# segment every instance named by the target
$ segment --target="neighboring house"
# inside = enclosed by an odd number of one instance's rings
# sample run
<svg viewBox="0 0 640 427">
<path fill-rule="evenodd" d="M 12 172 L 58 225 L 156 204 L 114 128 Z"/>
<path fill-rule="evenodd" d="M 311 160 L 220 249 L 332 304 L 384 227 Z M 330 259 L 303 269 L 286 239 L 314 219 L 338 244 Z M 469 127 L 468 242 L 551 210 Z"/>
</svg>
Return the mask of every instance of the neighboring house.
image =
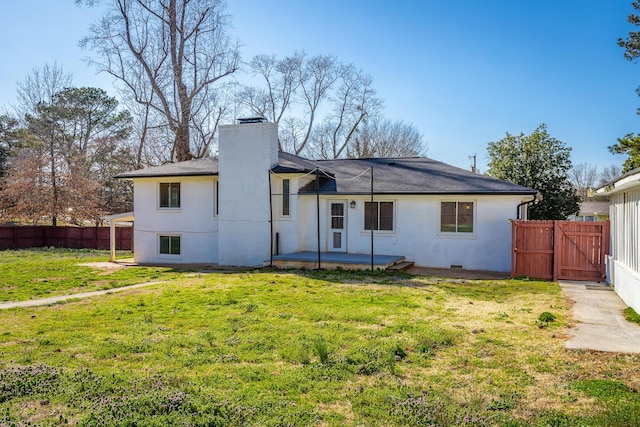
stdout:
<svg viewBox="0 0 640 427">
<path fill-rule="evenodd" d="M 574 221 L 587 221 L 591 222 L 600 221 L 606 221 L 609 217 L 609 201 L 586 201 L 581 203 L 579 213 L 576 215 L 569 216 L 569 220 Z"/>
<path fill-rule="evenodd" d="M 596 190 L 598 195 L 609 196 L 610 206 L 611 236 L 611 255 L 607 258 L 608 276 L 608 282 L 613 284 L 615 290 L 625 303 L 633 308 L 636 312 L 640 312 L 640 168 L 637 168 Z"/>
<path fill-rule="evenodd" d="M 278 129 L 274 123 L 259 122 L 221 126 L 219 136 L 219 157 L 170 164 L 124 173 L 116 177 L 134 181 L 134 257 L 139 263 L 211 263 L 234 266 L 258 266 L 269 260 L 271 255 L 307 251 L 337 252 L 351 254 L 370 254 L 372 235 L 375 254 L 403 256 L 419 266 L 510 271 L 511 232 L 510 219 L 526 219 L 526 206 L 535 196 L 535 190 L 477 174 L 426 158 L 352 159 L 313 161 L 278 151 Z M 371 199 L 371 178 L 373 174 L 373 203 Z"/>
</svg>

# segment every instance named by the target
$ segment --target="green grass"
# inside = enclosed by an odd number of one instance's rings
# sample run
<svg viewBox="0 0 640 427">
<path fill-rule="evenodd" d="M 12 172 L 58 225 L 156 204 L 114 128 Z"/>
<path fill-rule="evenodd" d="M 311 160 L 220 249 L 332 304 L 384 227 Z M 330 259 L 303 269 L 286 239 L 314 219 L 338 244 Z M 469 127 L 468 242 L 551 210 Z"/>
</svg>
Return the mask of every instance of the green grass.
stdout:
<svg viewBox="0 0 640 427">
<path fill-rule="evenodd" d="M 635 323 L 640 324 L 640 314 L 638 314 L 632 307 L 628 307 L 624 310 L 624 314 L 627 321 Z"/>
<path fill-rule="evenodd" d="M 565 350 L 564 345 L 569 309 L 556 283 L 532 281 L 444 281 L 398 274 L 333 272 L 265 271 L 181 275 L 159 270 L 157 279 L 169 282 L 126 292 L 46 307 L 0 311 L 0 425 L 154 426 L 173 425 L 200 426 L 395 426 L 418 425 L 590 426 L 607 425 L 638 426 L 640 356 Z M 554 314 L 555 321 L 540 329 L 538 315 L 546 311 Z M 70 252 L 59 256 L 74 261 L 77 254 Z"/>
<path fill-rule="evenodd" d="M 20 301 L 57 295 L 108 289 L 144 282 L 158 280 L 160 276 L 167 277 L 168 268 L 145 268 L 109 270 L 93 268 L 79 264 L 103 261 L 108 261 L 109 256 L 107 251 L 57 249 L 50 249 L 38 249 L 7 251 L 0 251 L 0 301 Z"/>
</svg>

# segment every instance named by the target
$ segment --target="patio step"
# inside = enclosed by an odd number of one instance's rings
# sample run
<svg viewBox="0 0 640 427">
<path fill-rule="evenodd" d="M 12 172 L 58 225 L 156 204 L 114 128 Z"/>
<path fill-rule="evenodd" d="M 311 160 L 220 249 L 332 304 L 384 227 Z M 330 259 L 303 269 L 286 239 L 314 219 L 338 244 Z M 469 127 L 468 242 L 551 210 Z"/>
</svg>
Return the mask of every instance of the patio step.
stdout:
<svg viewBox="0 0 640 427">
<path fill-rule="evenodd" d="M 414 262 L 408 261 L 404 261 L 395 264 L 387 268 L 388 271 L 405 271 L 413 267 L 414 266 Z"/>
</svg>

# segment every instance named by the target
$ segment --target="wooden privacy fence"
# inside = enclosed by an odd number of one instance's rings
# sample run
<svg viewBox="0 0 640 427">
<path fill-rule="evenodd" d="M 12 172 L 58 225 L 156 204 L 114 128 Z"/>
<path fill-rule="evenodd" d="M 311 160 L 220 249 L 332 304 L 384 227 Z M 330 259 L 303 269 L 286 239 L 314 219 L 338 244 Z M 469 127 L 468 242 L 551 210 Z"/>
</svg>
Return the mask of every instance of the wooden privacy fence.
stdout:
<svg viewBox="0 0 640 427">
<path fill-rule="evenodd" d="M 522 276 L 542 279 L 561 280 L 595 281 L 599 282 L 604 280 L 606 271 L 606 256 L 609 252 L 609 222 L 543 221 L 513 221 L 512 226 L 512 244 L 511 277 Z"/>
<path fill-rule="evenodd" d="M 58 247 L 82 249 L 110 249 L 109 239 L 110 235 L 110 227 L 81 227 L 59 226 L 1 226 L 0 231 L 0 250 L 36 247 Z M 116 227 L 116 250 L 132 250 L 132 227 Z"/>
</svg>

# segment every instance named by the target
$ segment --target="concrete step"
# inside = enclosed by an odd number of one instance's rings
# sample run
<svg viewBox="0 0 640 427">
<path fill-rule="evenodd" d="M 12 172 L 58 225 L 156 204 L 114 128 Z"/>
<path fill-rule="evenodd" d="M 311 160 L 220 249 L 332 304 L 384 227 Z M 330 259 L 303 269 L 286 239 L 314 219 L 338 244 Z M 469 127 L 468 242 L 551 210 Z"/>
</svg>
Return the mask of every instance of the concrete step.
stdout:
<svg viewBox="0 0 640 427">
<path fill-rule="evenodd" d="M 404 261 L 395 264 L 387 268 L 388 271 L 405 271 L 413 267 L 414 266 L 414 262 L 408 261 Z"/>
</svg>

